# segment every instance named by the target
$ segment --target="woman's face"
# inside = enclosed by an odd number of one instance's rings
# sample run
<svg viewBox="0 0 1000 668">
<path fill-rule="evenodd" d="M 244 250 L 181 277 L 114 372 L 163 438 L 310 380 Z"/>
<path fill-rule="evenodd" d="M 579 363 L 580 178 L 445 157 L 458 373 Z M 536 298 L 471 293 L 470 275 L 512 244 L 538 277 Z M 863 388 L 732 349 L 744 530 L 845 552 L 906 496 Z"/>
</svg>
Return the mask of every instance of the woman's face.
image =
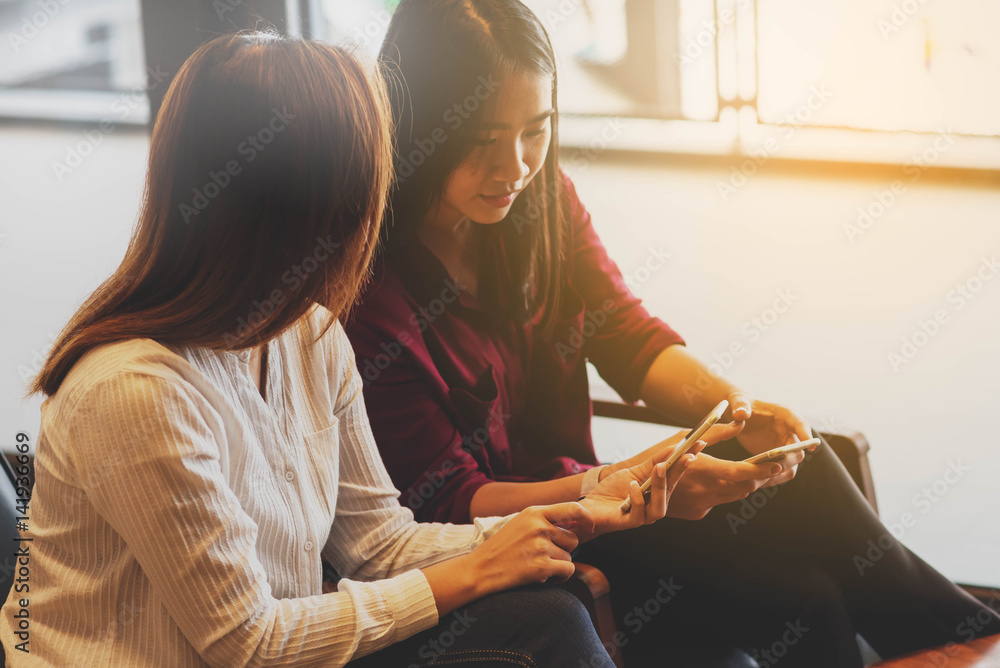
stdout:
<svg viewBox="0 0 1000 668">
<path fill-rule="evenodd" d="M 501 221 L 507 214 L 514 200 L 536 175 L 545 161 L 551 136 L 552 96 L 552 77 L 548 75 L 514 73 L 505 78 L 485 103 L 482 127 L 474 139 L 475 145 L 472 151 L 446 179 L 436 218 L 454 220 L 464 217 L 481 224 L 493 224 Z"/>
</svg>

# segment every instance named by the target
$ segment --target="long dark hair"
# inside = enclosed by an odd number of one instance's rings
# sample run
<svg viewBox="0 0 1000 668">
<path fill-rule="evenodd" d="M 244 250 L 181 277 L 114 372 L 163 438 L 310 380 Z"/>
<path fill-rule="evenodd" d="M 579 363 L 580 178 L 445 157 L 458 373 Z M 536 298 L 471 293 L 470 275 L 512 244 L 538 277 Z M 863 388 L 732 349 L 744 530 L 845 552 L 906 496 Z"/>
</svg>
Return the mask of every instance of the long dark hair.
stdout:
<svg viewBox="0 0 1000 668">
<path fill-rule="evenodd" d="M 512 71 L 552 76 L 552 108 L 557 110 L 557 84 L 555 58 L 548 35 L 537 17 L 518 0 L 402 0 L 392 19 L 379 56 L 379 67 L 387 84 L 395 128 L 396 170 L 382 240 L 389 255 L 413 240 L 420 224 L 438 201 L 450 173 L 470 154 L 481 119 L 484 97 Z M 484 276 L 498 276 L 501 284 L 495 287 L 501 309 L 523 321 L 541 314 L 540 323 L 547 327 L 559 309 L 565 217 L 558 159 L 558 113 L 551 117 L 551 141 L 543 167 L 513 205 L 504 221 L 485 230 L 496 242 L 488 244 Z"/>
<path fill-rule="evenodd" d="M 327 328 L 351 306 L 362 284 L 377 242 L 392 170 L 390 119 L 383 85 L 371 79 L 347 51 L 319 43 L 258 32 L 219 36 L 200 47 L 183 65 L 167 93 L 152 134 L 144 199 L 137 225 L 121 265 L 80 307 L 58 338 L 46 362 L 28 391 L 54 394 L 71 368 L 87 351 L 98 345 L 139 336 L 168 343 L 232 350 L 246 349 L 277 336 L 318 302 L 333 312 Z"/>
</svg>

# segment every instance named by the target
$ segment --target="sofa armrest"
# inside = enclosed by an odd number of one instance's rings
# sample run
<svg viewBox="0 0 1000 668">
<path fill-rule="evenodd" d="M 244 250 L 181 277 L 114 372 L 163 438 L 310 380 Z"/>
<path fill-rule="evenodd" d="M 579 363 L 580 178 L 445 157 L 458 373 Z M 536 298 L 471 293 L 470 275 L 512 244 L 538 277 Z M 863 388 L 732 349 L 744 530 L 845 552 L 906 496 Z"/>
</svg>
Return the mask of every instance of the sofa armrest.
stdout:
<svg viewBox="0 0 1000 668">
<path fill-rule="evenodd" d="M 864 435 L 853 429 L 837 429 L 820 432 L 821 436 L 826 440 L 849 473 L 857 486 L 877 514 L 878 510 L 874 483 L 868 457 L 870 446 Z"/>
</svg>

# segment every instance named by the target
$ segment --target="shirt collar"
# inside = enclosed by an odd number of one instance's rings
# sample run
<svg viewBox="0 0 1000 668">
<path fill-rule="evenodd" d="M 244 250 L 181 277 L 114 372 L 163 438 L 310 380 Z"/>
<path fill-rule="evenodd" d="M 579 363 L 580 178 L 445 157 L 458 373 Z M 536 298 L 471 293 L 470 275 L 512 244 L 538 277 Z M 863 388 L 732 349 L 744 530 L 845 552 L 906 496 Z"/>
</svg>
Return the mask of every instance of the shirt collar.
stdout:
<svg viewBox="0 0 1000 668">
<path fill-rule="evenodd" d="M 440 297 L 442 293 L 457 293 L 457 303 L 466 308 L 476 310 L 484 310 L 479 300 L 460 284 L 454 281 L 441 261 L 429 248 L 415 237 L 410 240 L 405 248 L 399 251 L 394 263 L 408 290 L 421 302 L 427 302 Z"/>
</svg>

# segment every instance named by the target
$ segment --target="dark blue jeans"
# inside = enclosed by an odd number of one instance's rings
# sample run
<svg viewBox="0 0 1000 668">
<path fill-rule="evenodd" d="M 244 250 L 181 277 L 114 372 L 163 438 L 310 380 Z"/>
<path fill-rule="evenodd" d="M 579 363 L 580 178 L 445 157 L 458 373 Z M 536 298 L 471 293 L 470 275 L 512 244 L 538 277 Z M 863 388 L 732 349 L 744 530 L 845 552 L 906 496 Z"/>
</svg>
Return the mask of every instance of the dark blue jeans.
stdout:
<svg viewBox="0 0 1000 668">
<path fill-rule="evenodd" d="M 615 668 L 597 635 L 585 607 L 572 595 L 554 586 L 530 586 L 507 591 L 480 599 L 442 618 L 437 626 L 373 654 L 349 663 L 349 668 L 403 668 L 429 666 L 471 665 L 500 668 Z"/>
</svg>

